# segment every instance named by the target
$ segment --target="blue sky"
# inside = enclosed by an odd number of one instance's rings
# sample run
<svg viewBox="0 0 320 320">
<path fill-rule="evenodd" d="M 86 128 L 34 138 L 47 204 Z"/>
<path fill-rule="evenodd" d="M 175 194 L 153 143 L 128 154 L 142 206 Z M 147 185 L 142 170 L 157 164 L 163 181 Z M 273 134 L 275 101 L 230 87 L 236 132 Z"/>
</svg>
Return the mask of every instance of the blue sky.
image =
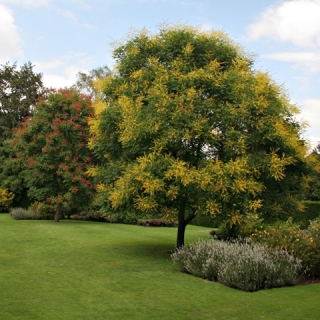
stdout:
<svg viewBox="0 0 320 320">
<path fill-rule="evenodd" d="M 299 119 L 308 121 L 309 125 L 304 135 L 310 142 L 311 146 L 315 146 L 320 139 L 320 0 L 107 0 L 0 0 L 0 64 L 10 61 L 22 64 L 30 60 L 35 66 L 35 71 L 43 73 L 45 85 L 56 87 L 73 85 L 77 71 L 86 71 L 107 64 L 111 69 L 114 63 L 112 59 L 112 43 L 125 38 L 130 31 L 145 27 L 152 32 L 156 32 L 163 23 L 171 24 L 184 23 L 204 29 L 221 29 L 249 52 L 256 54 L 255 68 L 268 71 L 274 80 L 285 87 L 293 103 L 297 104 L 302 111 Z"/>
</svg>

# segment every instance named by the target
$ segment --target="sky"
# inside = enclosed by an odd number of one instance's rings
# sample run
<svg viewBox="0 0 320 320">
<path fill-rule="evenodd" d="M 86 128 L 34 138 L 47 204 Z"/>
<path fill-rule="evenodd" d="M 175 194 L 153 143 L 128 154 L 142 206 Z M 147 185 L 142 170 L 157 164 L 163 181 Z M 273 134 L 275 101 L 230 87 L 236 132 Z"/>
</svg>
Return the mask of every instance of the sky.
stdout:
<svg viewBox="0 0 320 320">
<path fill-rule="evenodd" d="M 0 0 L 0 64 L 16 62 L 18 66 L 30 61 L 34 66 L 34 71 L 42 73 L 45 86 L 59 88 L 75 84 L 77 72 L 87 72 L 97 67 L 107 65 L 111 70 L 114 65 L 112 53 L 115 43 L 125 39 L 132 32 L 146 28 L 154 34 L 164 25 L 187 24 L 206 30 L 216 29 L 224 31 L 237 43 L 242 45 L 246 51 L 255 55 L 255 68 L 269 73 L 272 78 L 286 90 L 292 103 L 296 104 L 300 109 L 299 121 L 307 121 L 308 125 L 302 137 L 308 139 L 312 148 L 320 141 L 320 0 L 105 0 Z"/>
</svg>

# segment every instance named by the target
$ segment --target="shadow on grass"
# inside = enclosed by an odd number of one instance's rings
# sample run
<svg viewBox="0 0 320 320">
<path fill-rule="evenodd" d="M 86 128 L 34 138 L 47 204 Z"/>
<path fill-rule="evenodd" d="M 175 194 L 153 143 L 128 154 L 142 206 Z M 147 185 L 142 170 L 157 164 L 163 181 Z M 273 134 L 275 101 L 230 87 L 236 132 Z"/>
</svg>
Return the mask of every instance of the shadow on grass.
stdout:
<svg viewBox="0 0 320 320">
<path fill-rule="evenodd" d="M 175 247 L 169 244 L 153 243 L 137 242 L 133 245 L 128 244 L 118 245 L 118 249 L 123 253 L 127 255 L 132 255 L 132 257 L 140 256 L 141 257 L 148 257 L 148 258 L 152 257 L 157 258 L 161 257 L 166 258 L 170 258 L 170 256 L 171 252 L 174 248 Z"/>
</svg>

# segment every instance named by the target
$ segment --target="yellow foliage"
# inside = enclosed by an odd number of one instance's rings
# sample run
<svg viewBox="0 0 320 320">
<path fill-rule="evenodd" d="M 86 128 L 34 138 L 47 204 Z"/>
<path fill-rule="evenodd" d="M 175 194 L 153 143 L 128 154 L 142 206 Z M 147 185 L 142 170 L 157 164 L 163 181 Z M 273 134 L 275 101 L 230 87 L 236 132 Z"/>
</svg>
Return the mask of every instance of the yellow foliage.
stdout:
<svg viewBox="0 0 320 320">
<path fill-rule="evenodd" d="M 0 189 L 0 210 L 3 211 L 8 211 L 13 203 L 14 195 L 13 193 L 8 191 L 8 189 Z"/>
<path fill-rule="evenodd" d="M 174 185 L 170 185 L 168 190 L 166 194 L 168 198 L 172 200 L 176 199 L 179 193 L 179 189 L 178 187 Z"/>
<path fill-rule="evenodd" d="M 249 209 L 254 212 L 255 212 L 260 208 L 262 207 L 262 200 L 260 199 L 256 199 L 258 200 L 253 200 L 249 201 Z"/>
<path fill-rule="evenodd" d="M 281 158 L 276 152 L 278 150 L 272 150 L 271 153 L 271 157 L 269 165 L 270 173 L 272 177 L 276 180 L 282 180 L 285 176 L 285 168 L 286 166 L 294 163 L 295 161 L 292 157 L 288 156 L 288 157 L 283 153 Z"/>
<path fill-rule="evenodd" d="M 94 177 L 98 176 L 99 172 L 99 169 L 95 166 L 90 166 L 87 168 L 87 172 L 88 176 L 93 177 Z"/>
<path fill-rule="evenodd" d="M 190 43 L 187 43 L 187 44 L 184 49 L 184 53 L 187 55 L 191 54 L 193 52 L 194 48 Z"/>
<path fill-rule="evenodd" d="M 138 197 L 134 199 L 134 202 L 135 208 L 143 212 L 145 212 L 154 211 L 158 206 L 157 202 L 150 197 Z"/>
<path fill-rule="evenodd" d="M 227 222 L 230 226 L 235 225 L 240 225 L 244 220 L 245 216 L 241 214 L 239 210 L 235 210 L 235 209 L 227 215 Z"/>
<path fill-rule="evenodd" d="M 210 215 L 214 217 L 218 214 L 222 213 L 221 212 L 221 204 L 220 204 L 215 201 L 211 199 L 210 199 L 206 201 L 206 208 Z"/>
</svg>

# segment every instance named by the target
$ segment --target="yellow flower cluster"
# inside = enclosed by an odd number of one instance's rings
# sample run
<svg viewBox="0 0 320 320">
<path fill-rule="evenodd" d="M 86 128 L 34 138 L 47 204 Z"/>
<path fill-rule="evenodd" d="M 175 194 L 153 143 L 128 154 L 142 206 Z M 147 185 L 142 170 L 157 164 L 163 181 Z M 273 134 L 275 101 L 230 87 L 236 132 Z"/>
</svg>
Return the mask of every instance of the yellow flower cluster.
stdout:
<svg viewBox="0 0 320 320">
<path fill-rule="evenodd" d="M 261 242 L 272 248 L 279 248 L 284 249 L 301 259 L 304 266 L 311 274 L 315 274 L 320 271 L 320 232 L 319 234 L 320 226 L 320 219 L 311 221 L 308 229 L 302 229 L 298 226 L 291 223 L 290 221 L 285 223 L 280 224 L 277 226 L 269 226 L 255 230 L 255 232 L 251 235 L 250 240 L 257 242 Z"/>
</svg>

